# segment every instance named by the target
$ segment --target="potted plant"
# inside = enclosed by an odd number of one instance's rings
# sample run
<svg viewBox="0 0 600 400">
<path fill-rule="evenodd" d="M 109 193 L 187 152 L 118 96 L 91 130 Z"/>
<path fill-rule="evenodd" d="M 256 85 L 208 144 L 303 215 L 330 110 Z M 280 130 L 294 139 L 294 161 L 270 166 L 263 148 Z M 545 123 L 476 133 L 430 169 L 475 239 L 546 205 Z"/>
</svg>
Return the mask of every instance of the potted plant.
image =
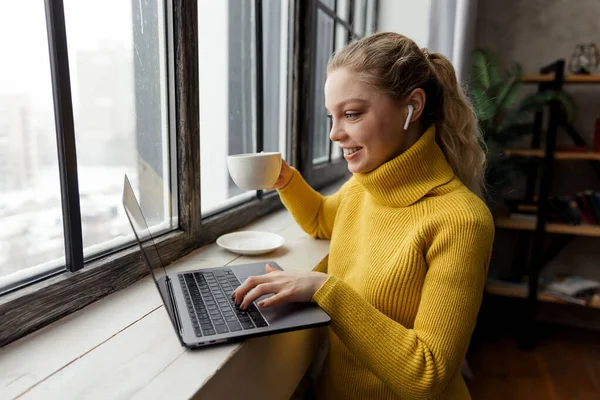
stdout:
<svg viewBox="0 0 600 400">
<path fill-rule="evenodd" d="M 522 78 L 522 68 L 518 63 L 502 70 L 495 56 L 485 49 L 476 49 L 473 54 L 473 71 L 470 92 L 475 112 L 479 121 L 479 126 L 488 149 L 488 167 L 486 171 L 486 183 L 492 195 L 496 194 L 512 181 L 528 163 L 527 159 L 509 158 L 502 156 L 502 148 L 533 133 L 533 117 L 536 112 L 543 110 L 550 101 L 559 101 L 567 122 L 572 121 L 576 106 L 570 95 L 564 91 L 549 90 L 535 92 L 529 94 L 525 93 Z"/>
</svg>

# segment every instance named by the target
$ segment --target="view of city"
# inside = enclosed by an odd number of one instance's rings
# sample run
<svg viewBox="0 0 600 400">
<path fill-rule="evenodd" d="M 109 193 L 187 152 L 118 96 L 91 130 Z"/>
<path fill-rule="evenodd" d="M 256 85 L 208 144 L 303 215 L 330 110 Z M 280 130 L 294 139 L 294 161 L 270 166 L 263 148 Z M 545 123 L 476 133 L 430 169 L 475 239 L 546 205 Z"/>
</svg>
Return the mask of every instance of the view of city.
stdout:
<svg viewBox="0 0 600 400">
<path fill-rule="evenodd" d="M 42 1 L 26 0 L 0 3 L 0 51 L 16 56 L 4 58 L 0 68 L 0 190 L 0 278 L 19 270 L 61 259 L 64 255 L 63 225 L 57 151 L 44 5 Z M 135 83 L 134 42 L 135 21 L 132 17 L 132 2 L 113 0 L 91 4 L 65 0 L 65 11 L 76 135 L 81 212 L 86 256 L 92 247 L 120 237 L 131 237 L 131 230 L 121 206 L 123 175 L 127 173 L 135 189 L 139 191 L 139 139 L 136 129 L 136 93 L 148 94 Z M 155 60 L 153 67 L 160 71 L 158 52 L 159 42 L 155 39 L 154 48 L 146 49 L 145 59 L 140 61 L 141 68 L 147 67 L 151 55 Z M 166 155 L 168 149 L 160 137 L 153 145 Z M 134 12 L 162 12 L 154 5 Z M 155 95 L 159 112 L 163 100 L 159 91 Z M 111 29 L 105 29 L 105 21 L 111 19 Z M 157 26 L 152 32 L 158 38 Z M 12 41 L 11 37 L 19 37 L 20 41 Z M 164 85 L 164 81 L 158 80 L 157 85 Z"/>
<path fill-rule="evenodd" d="M 163 1 L 108 0 L 94 3 L 64 0 L 77 154 L 84 255 L 88 257 L 132 239 L 131 230 L 121 204 L 123 176 L 128 175 L 150 225 L 170 222 L 177 212 L 170 209 L 170 137 L 167 118 L 166 52 Z M 0 226 L 0 279 L 42 265 L 64 266 L 63 219 L 44 2 L 39 0 L 0 3 L 0 51 L 15 56 L 5 58 L 0 65 Z M 200 102 L 202 213 L 210 213 L 252 197 L 254 193 L 241 191 L 230 179 L 225 162 L 228 154 L 256 151 L 256 70 L 248 67 L 256 57 L 253 3 L 242 0 L 219 1 L 199 0 L 200 52 Z M 287 1 L 267 0 L 264 5 L 264 142 L 266 151 L 285 151 L 286 129 L 288 41 Z"/>
</svg>

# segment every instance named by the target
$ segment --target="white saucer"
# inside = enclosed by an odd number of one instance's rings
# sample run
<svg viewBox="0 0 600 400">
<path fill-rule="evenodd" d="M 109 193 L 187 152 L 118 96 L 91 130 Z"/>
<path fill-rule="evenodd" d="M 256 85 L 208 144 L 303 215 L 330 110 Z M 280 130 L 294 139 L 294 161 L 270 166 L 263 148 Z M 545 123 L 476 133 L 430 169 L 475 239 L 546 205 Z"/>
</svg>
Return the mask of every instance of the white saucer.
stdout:
<svg viewBox="0 0 600 400">
<path fill-rule="evenodd" d="M 269 253 L 284 245 L 285 239 L 281 236 L 273 233 L 258 231 L 241 231 L 227 234 L 220 236 L 216 242 L 219 246 L 237 254 L 246 255 L 255 255 Z"/>
</svg>

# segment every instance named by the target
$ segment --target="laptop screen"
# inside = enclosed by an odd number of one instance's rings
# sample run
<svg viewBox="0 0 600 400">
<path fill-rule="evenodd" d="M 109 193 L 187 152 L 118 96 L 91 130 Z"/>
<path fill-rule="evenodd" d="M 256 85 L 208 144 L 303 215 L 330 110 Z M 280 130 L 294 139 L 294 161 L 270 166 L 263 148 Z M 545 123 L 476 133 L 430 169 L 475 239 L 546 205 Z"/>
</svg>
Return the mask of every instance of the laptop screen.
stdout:
<svg viewBox="0 0 600 400">
<path fill-rule="evenodd" d="M 178 333 L 177 325 L 169 311 L 171 310 L 170 301 L 161 289 L 156 275 L 165 276 L 166 272 L 157 248 L 147 224 L 138 201 L 135 195 L 127 175 L 125 174 L 122 200 L 124 208 L 132 228 L 146 265 L 158 290 L 174 328 Z"/>
</svg>

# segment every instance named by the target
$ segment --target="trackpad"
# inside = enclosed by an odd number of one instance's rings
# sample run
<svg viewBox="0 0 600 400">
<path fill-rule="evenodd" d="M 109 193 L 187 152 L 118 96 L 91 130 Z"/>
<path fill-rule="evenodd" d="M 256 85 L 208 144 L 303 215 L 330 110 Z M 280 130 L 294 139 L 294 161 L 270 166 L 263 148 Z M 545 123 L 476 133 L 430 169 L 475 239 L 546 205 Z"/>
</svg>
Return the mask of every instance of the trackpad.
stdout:
<svg viewBox="0 0 600 400">
<path fill-rule="evenodd" d="M 287 320 L 295 320 L 299 313 L 303 311 L 314 307 L 314 305 L 310 303 L 284 303 L 274 306 L 263 308 L 258 307 L 258 303 L 263 300 L 273 296 L 275 294 L 271 293 L 259 297 L 254 303 L 259 310 L 270 325 L 277 323 L 281 323 Z M 239 276 L 240 283 L 242 284 L 248 277 Z"/>
<path fill-rule="evenodd" d="M 312 310 L 319 309 L 314 303 L 283 303 L 275 306 L 264 308 L 258 308 L 270 325 L 276 324 L 279 325 L 291 325 L 298 324 L 307 314 L 311 314 Z M 241 283 L 244 283 L 246 279 L 250 276 L 264 275 L 266 273 L 265 268 L 265 263 L 255 263 L 251 264 L 242 265 L 231 267 Z M 253 303 L 256 305 L 262 300 L 275 295 L 271 293 L 260 297 Z M 269 263 L 276 269 L 282 270 L 280 266 L 273 262 Z"/>
<path fill-rule="evenodd" d="M 270 324 L 275 323 L 279 323 L 291 318 L 293 318 L 298 315 L 299 312 L 306 309 L 311 306 L 309 303 L 284 303 L 272 307 L 260 308 L 261 312 L 265 318 Z"/>
</svg>

